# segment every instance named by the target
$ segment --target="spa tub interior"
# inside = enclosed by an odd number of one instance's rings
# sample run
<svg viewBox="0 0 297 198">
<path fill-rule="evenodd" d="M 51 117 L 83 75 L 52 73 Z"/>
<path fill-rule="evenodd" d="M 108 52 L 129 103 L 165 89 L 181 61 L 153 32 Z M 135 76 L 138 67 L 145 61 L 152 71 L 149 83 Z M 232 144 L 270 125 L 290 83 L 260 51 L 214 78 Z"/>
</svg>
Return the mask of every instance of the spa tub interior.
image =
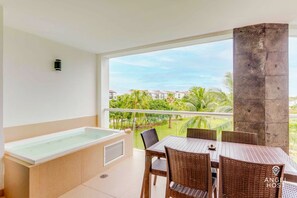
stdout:
<svg viewBox="0 0 297 198">
<path fill-rule="evenodd" d="M 26 162 L 33 165 L 42 163 L 59 157 L 67 154 L 90 146 L 113 137 L 116 135 L 121 133 L 120 131 L 116 130 L 105 129 L 92 127 L 84 127 L 81 128 L 50 134 L 22 140 L 8 143 L 5 144 L 5 151 L 7 155 L 11 156 Z"/>
</svg>

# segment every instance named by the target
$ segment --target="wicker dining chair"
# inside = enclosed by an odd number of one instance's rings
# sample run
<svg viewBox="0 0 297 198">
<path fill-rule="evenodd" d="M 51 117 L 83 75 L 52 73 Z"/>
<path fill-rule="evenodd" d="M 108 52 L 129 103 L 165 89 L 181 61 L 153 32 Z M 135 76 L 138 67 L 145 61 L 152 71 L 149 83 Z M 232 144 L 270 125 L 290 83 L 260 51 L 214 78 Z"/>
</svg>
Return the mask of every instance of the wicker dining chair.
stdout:
<svg viewBox="0 0 297 198">
<path fill-rule="evenodd" d="M 154 176 L 154 180 L 153 184 L 156 185 L 157 177 L 157 176 L 161 176 L 166 177 L 167 173 L 166 163 L 166 159 L 162 159 L 158 157 L 152 162 L 151 171 L 150 171 Z M 155 144 L 160 141 L 159 140 L 156 130 L 156 129 L 153 128 L 142 132 L 141 135 L 143 142 L 145 150 L 146 149 Z M 143 185 L 142 187 L 141 196 L 143 193 Z"/>
<path fill-rule="evenodd" d="M 263 164 L 247 162 L 233 159 L 226 157 L 220 156 L 219 167 L 220 172 L 219 175 L 219 198 L 224 198 L 281 198 L 282 192 L 282 181 L 284 173 L 284 164 Z"/>
<path fill-rule="evenodd" d="M 193 153 L 176 150 L 165 146 L 165 150 L 167 162 L 167 172 L 166 197 L 180 198 L 205 197 L 211 198 L 213 192 L 216 198 L 216 179 L 211 177 L 211 170 L 210 153 Z"/>
<path fill-rule="evenodd" d="M 213 140 L 217 140 L 217 131 L 215 130 L 204 129 L 196 128 L 187 128 L 187 137 L 192 138 L 202 139 Z M 211 168 L 212 176 L 213 177 L 217 177 L 217 170 L 215 168 Z"/>
<path fill-rule="evenodd" d="M 222 131 L 222 141 L 225 142 L 230 142 L 239 143 L 250 144 L 257 145 L 258 143 L 258 137 L 256 133 L 243 132 L 237 131 Z"/>
<path fill-rule="evenodd" d="M 217 140 L 217 131 L 215 130 L 204 129 L 196 128 L 187 128 L 187 137 L 191 138 L 195 138 L 211 140 Z"/>
<path fill-rule="evenodd" d="M 283 182 L 283 185 L 282 198 L 296 198 L 297 196 L 297 183 L 285 182 Z"/>
</svg>

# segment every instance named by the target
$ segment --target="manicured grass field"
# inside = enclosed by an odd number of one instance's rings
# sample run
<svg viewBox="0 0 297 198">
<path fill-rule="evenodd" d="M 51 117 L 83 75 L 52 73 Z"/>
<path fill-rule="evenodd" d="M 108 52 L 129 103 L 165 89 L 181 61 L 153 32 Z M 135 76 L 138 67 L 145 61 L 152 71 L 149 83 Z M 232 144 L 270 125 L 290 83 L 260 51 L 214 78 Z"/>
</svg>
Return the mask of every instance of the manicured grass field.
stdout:
<svg viewBox="0 0 297 198">
<path fill-rule="evenodd" d="M 290 151 L 290 155 L 297 163 L 297 120 L 296 118 L 294 119 L 290 119 L 289 128 L 290 133 L 289 140 Z"/>
<path fill-rule="evenodd" d="M 169 128 L 167 123 L 157 126 L 155 126 L 156 129 L 160 140 L 167 136 L 171 135 L 180 136 L 186 136 L 186 132 L 180 132 L 180 130 L 181 126 L 190 118 L 184 118 L 182 119 L 173 120 L 172 123 L 172 128 Z M 140 128 L 142 129 L 137 129 L 135 133 L 134 134 L 134 148 L 142 149 L 144 148 L 140 134 L 143 131 L 150 128 Z M 211 128 L 215 128 L 215 127 L 224 123 L 227 123 L 225 122 L 229 120 L 227 119 L 220 119 L 216 118 L 218 119 L 209 119 L 209 121 Z M 230 127 L 225 130 L 232 130 L 232 128 Z M 231 120 L 230 118 L 229 121 Z"/>
<path fill-rule="evenodd" d="M 169 135 L 184 136 L 187 134 L 185 133 L 181 133 L 180 130 L 181 126 L 189 119 L 185 118 L 183 119 L 177 120 L 173 120 L 172 125 L 172 129 L 168 128 L 168 123 L 163 124 L 155 127 L 157 131 L 159 138 L 162 139 L 167 136 Z M 289 127 L 290 133 L 289 143 L 290 147 L 290 155 L 297 163 L 297 119 L 290 119 L 290 123 Z M 140 133 L 149 128 L 140 128 L 142 129 L 137 129 L 135 133 L 134 134 L 134 148 L 143 149 L 143 144 L 141 138 Z M 226 119 L 214 119 L 210 121 L 211 123 L 211 127 L 215 128 L 214 127 L 226 122 Z M 232 130 L 231 126 L 225 130 Z"/>
<path fill-rule="evenodd" d="M 172 135 L 177 135 L 184 136 L 187 134 L 183 133 L 184 134 L 179 133 L 179 130 L 182 125 L 182 124 L 186 122 L 186 120 L 174 120 L 172 123 L 172 128 L 168 128 L 168 123 L 163 124 L 158 126 L 155 126 L 156 130 L 157 130 L 158 136 L 160 140 L 167 136 Z M 144 149 L 143 143 L 141 138 L 140 133 L 145 130 L 150 129 L 148 128 L 140 128 L 142 129 L 137 129 L 135 133 L 134 134 L 134 148 L 143 149 Z"/>
</svg>

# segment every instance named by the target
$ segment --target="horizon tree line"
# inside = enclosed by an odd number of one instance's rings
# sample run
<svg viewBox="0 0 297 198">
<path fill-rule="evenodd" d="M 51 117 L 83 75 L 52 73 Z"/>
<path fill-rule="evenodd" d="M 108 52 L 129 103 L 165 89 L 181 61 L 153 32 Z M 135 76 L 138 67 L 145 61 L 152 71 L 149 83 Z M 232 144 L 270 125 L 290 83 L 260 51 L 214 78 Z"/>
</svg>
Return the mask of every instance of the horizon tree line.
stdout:
<svg viewBox="0 0 297 198">
<path fill-rule="evenodd" d="M 224 84 L 228 92 L 225 92 L 219 88 L 208 89 L 198 86 L 191 87 L 187 95 L 180 99 L 175 98 L 173 93 L 169 93 L 165 99 L 152 99 L 148 91 L 140 90 L 134 90 L 129 94 L 119 95 L 116 100 L 112 99 L 109 104 L 110 108 L 139 109 L 182 111 L 212 112 L 227 112 L 229 113 L 233 111 L 233 76 L 231 72 L 227 72 L 224 77 Z M 112 128 L 122 129 L 125 127 L 131 127 L 133 131 L 140 127 L 148 127 L 160 124 L 168 123 L 168 128 L 172 128 L 172 119 L 181 119 L 182 115 L 177 116 L 169 115 L 148 114 L 132 112 L 134 113 L 120 112 L 110 112 L 110 124 Z M 210 128 L 209 122 L 207 117 L 197 116 L 193 116 L 187 120 L 180 130 L 181 133 L 190 127 L 201 128 Z M 217 129 L 221 130 L 231 125 L 230 121 L 223 124 L 217 127 Z"/>
</svg>

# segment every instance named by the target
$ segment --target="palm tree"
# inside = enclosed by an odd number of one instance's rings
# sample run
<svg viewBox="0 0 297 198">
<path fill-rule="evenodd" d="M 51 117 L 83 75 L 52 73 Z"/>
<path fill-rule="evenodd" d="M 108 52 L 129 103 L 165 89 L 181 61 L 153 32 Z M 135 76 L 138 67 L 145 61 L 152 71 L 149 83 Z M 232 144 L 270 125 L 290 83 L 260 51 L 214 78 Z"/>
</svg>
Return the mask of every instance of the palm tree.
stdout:
<svg viewBox="0 0 297 198">
<path fill-rule="evenodd" d="M 168 110 L 174 110 L 174 108 L 175 98 L 173 93 L 168 93 L 166 100 L 166 101 L 168 105 Z M 172 128 L 172 115 L 168 115 L 168 128 Z"/>
<path fill-rule="evenodd" d="M 185 110 L 187 107 L 184 102 L 180 99 L 176 99 L 173 93 L 168 93 L 166 100 L 166 101 L 168 105 L 168 110 L 177 110 L 175 111 L 181 110 Z M 168 117 L 168 128 L 172 128 L 172 117 L 174 116 L 170 115 Z M 180 116 L 181 115 L 177 115 L 176 118 Z"/>
<path fill-rule="evenodd" d="M 233 94 L 227 93 L 223 91 L 220 89 L 211 89 L 209 92 L 213 95 L 216 100 L 217 104 L 218 104 L 216 109 L 215 110 L 216 112 L 220 112 L 231 113 L 233 110 Z"/>
<path fill-rule="evenodd" d="M 119 112 L 110 112 L 111 123 L 113 124 L 113 128 L 118 128 L 122 129 L 123 127 L 124 121 L 129 118 L 131 113 Z M 126 94 L 118 96 L 116 100 L 114 99 L 110 100 L 109 103 L 110 108 L 127 108 L 127 106 L 126 106 L 129 96 L 128 94 Z"/>
<path fill-rule="evenodd" d="M 213 95 L 204 88 L 200 87 L 194 87 L 190 89 L 190 91 L 189 95 L 185 96 L 184 100 L 183 100 L 187 106 L 187 109 L 191 111 L 204 112 L 209 112 L 214 111 L 217 105 L 214 101 L 214 99 Z M 195 116 L 191 118 L 181 127 L 180 132 L 185 132 L 187 128 L 191 127 L 202 128 L 209 128 L 208 120 L 204 117 L 199 116 Z"/>
<path fill-rule="evenodd" d="M 225 75 L 225 78 L 224 83 L 226 87 L 230 92 L 230 94 L 233 94 L 233 74 L 231 72 L 227 72 Z"/>
<path fill-rule="evenodd" d="M 164 99 L 153 99 L 155 100 L 150 100 L 149 109 L 154 110 L 169 110 L 170 108 L 166 100 Z M 169 116 L 165 114 L 146 114 L 146 120 L 148 124 L 155 124 L 161 121 L 162 122 L 168 118 Z"/>
<path fill-rule="evenodd" d="M 215 88 L 208 91 L 213 95 L 216 100 L 218 104 L 217 108 L 214 110 L 217 112 L 222 112 L 229 113 L 233 111 L 233 79 L 231 71 L 225 74 L 225 76 L 224 83 L 228 91 L 227 92 L 227 93 L 221 90 L 222 89 L 217 89 Z"/>
<path fill-rule="evenodd" d="M 131 109 L 148 109 L 149 107 L 149 101 L 151 100 L 151 96 L 149 95 L 147 91 L 137 90 L 132 90 L 132 92 L 129 97 L 127 101 L 126 107 L 130 108 Z M 132 130 L 135 131 L 136 127 L 136 118 L 141 116 L 142 114 L 137 113 L 133 112 L 132 115 L 132 119 L 133 123 L 132 126 Z"/>
<path fill-rule="evenodd" d="M 111 112 L 109 113 L 110 121 L 110 126 L 111 124 L 114 126 L 111 126 L 115 129 L 117 126 L 116 127 L 116 122 L 117 112 Z M 117 106 L 117 101 L 113 99 L 109 101 L 109 107 L 112 108 L 117 108 L 118 104 Z"/>
<path fill-rule="evenodd" d="M 227 72 L 225 75 L 224 84 L 228 91 L 227 93 L 222 91 L 221 89 L 213 89 L 210 91 L 214 96 L 216 99 L 218 103 L 218 107 L 215 110 L 216 112 L 220 112 L 229 113 L 233 112 L 233 75 L 231 72 Z M 216 128 L 219 132 L 226 129 L 230 129 L 232 126 L 232 120 L 228 119 L 224 122 L 216 127 Z"/>
</svg>

